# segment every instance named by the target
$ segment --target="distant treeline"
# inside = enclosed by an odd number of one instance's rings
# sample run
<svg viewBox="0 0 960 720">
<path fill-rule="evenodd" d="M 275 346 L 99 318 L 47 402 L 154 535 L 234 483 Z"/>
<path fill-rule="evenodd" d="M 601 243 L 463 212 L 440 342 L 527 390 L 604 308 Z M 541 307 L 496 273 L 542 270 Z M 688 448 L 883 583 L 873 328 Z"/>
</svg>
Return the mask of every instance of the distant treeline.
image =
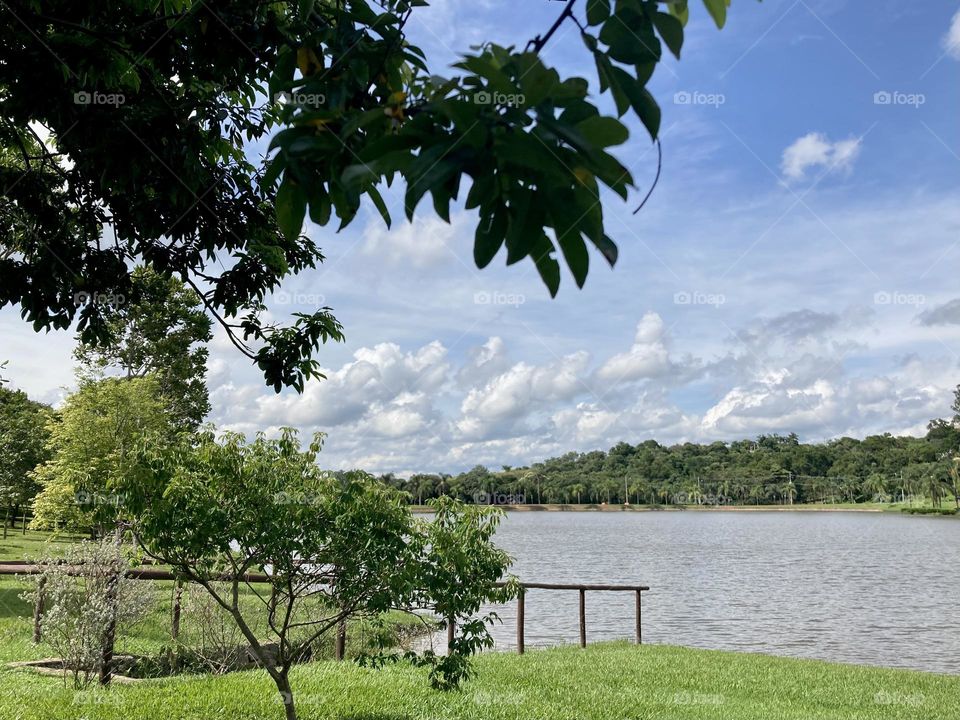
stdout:
<svg viewBox="0 0 960 720">
<path fill-rule="evenodd" d="M 815 444 L 800 443 L 796 435 L 761 435 L 755 440 L 664 446 L 651 439 L 635 446 L 622 442 L 606 451 L 572 452 L 525 467 L 504 466 L 496 471 L 480 465 L 458 475 L 420 473 L 405 479 L 390 474 L 381 476 L 385 482 L 408 492 L 412 503 L 420 504 L 444 494 L 469 502 L 502 505 L 554 503 L 769 505 L 773 504 L 879 502 L 928 502 L 938 508 L 945 500 L 960 506 L 957 477 L 960 430 L 955 423 L 933 421 L 925 437 L 870 436 L 862 440 L 847 437 Z"/>
</svg>

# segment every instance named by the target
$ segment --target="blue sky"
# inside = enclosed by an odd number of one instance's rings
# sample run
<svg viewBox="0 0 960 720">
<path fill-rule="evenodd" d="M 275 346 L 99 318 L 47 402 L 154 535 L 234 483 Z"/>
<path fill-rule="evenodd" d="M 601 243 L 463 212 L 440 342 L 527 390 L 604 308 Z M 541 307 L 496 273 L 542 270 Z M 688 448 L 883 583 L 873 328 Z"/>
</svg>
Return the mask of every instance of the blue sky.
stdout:
<svg viewBox="0 0 960 720">
<path fill-rule="evenodd" d="M 519 464 L 566 451 L 608 447 L 621 440 L 700 441 L 795 431 L 805 440 L 885 432 L 921 433 L 928 419 L 946 414 L 960 374 L 960 303 L 955 271 L 960 251 L 960 3 L 873 3 L 736 0 L 723 31 L 716 30 L 700 6 L 693 7 L 682 60 L 661 63 L 650 87 L 663 109 L 664 176 L 648 204 L 637 216 L 630 213 L 654 176 L 656 155 L 638 122 L 617 155 L 633 170 L 638 189 L 628 205 L 613 197 L 604 204 L 609 232 L 621 249 L 614 271 L 595 256 L 583 291 L 565 275 L 558 299 L 550 300 L 531 263 L 505 268 L 502 256 L 480 273 L 471 262 L 473 216 L 460 210 L 449 226 L 431 215 L 425 202 L 413 226 L 399 221 L 389 233 L 370 211 L 341 234 L 307 225 L 329 258 L 322 268 L 289 280 L 270 306 L 277 317 L 329 303 L 345 326 L 348 341 L 319 353 L 330 379 L 311 384 L 303 395 L 272 393 L 221 337 L 214 342 L 209 377 L 217 425 L 248 431 L 286 426 L 328 431 L 327 464 L 380 471 L 457 470 L 476 464 Z M 562 6 L 545 0 L 436 0 L 413 16 L 410 32 L 439 69 L 475 42 L 522 43 L 547 27 Z M 8 309 L 0 312 L 0 325 L 12 382 L 54 403 L 72 383 L 71 335 L 35 335 Z M 544 59 L 565 74 L 592 75 L 592 66 L 575 33 L 561 31 L 546 49 Z"/>
</svg>

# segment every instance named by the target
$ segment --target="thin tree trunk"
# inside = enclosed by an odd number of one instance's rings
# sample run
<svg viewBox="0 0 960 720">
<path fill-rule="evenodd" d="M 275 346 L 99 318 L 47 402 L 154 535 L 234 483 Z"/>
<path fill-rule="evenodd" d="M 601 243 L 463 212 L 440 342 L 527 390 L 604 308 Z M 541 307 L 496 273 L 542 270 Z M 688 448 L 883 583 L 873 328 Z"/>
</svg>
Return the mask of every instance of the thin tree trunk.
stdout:
<svg viewBox="0 0 960 720">
<path fill-rule="evenodd" d="M 112 677 L 112 670 L 116 630 L 117 605 L 121 568 L 115 567 L 108 581 L 105 599 L 110 613 L 102 647 L 99 674 L 99 683 L 105 686 L 110 684 Z M 119 549 L 122 543 L 123 533 L 121 525 L 118 523 L 115 533 L 115 546 Z"/>
<path fill-rule="evenodd" d="M 297 720 L 297 714 L 294 702 L 292 691 L 287 674 L 285 670 L 281 670 L 274 678 L 277 687 L 282 699 L 284 707 L 286 720 Z"/>
</svg>

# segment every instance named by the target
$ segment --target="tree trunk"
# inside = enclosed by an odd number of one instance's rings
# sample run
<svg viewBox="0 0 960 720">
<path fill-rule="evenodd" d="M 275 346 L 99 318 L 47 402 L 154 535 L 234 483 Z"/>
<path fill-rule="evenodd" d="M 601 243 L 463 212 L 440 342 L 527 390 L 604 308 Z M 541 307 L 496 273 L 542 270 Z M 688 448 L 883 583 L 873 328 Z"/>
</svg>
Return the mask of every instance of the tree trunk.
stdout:
<svg viewBox="0 0 960 720">
<path fill-rule="evenodd" d="M 102 647 L 99 674 L 99 683 L 105 686 L 110 684 L 112 677 L 112 669 L 116 631 L 117 606 L 120 577 L 122 571 L 121 567 L 115 567 L 108 581 L 105 599 L 110 613 Z M 119 549 L 122 543 L 123 532 L 119 523 L 115 532 L 115 545 Z"/>
<path fill-rule="evenodd" d="M 280 694 L 284 707 L 286 720 L 297 720 L 297 714 L 294 702 L 292 691 L 286 671 L 282 671 L 275 676 L 274 680 Z"/>
</svg>

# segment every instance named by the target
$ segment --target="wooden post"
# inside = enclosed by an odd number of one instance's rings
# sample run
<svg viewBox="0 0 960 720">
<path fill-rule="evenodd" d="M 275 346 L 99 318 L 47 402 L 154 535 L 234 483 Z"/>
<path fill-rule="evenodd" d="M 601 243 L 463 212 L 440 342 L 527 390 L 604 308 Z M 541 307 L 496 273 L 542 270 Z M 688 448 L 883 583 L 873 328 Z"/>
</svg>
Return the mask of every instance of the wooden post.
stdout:
<svg viewBox="0 0 960 720">
<path fill-rule="evenodd" d="M 337 626 L 337 631 L 335 641 L 335 658 L 338 662 L 344 660 L 345 654 L 346 630 L 346 620 L 344 619 L 339 622 Z"/>
<path fill-rule="evenodd" d="M 583 588 L 579 588 L 579 617 L 580 639 L 580 648 L 586 648 L 586 630 L 585 607 L 585 594 L 586 590 Z"/>
<path fill-rule="evenodd" d="M 636 642 L 638 645 L 642 643 L 641 626 L 641 591 L 637 589 L 636 594 Z"/>
<path fill-rule="evenodd" d="M 34 644 L 40 643 L 42 638 L 42 632 L 41 627 L 45 601 L 45 592 L 46 576 L 39 576 L 37 588 L 37 595 L 33 613 L 33 634 L 32 639 Z"/>
<path fill-rule="evenodd" d="M 518 598 L 517 613 L 517 650 L 520 655 L 524 654 L 525 647 L 524 644 L 524 631 L 525 609 L 525 591 L 521 588 Z"/>
<path fill-rule="evenodd" d="M 453 644 L 455 633 L 455 621 L 453 617 L 449 617 L 447 623 L 447 650 L 448 654 L 450 653 L 452 644 Z"/>
<path fill-rule="evenodd" d="M 175 644 L 178 639 L 180 630 L 182 606 L 183 583 L 183 579 L 177 579 L 175 583 L 172 612 L 171 638 Z"/>
<path fill-rule="evenodd" d="M 169 661 L 172 672 L 178 672 L 180 656 L 178 645 L 178 640 L 180 631 L 182 607 L 183 581 L 180 577 L 175 581 L 172 606 L 171 635 L 172 642 L 169 654 Z"/>
</svg>

